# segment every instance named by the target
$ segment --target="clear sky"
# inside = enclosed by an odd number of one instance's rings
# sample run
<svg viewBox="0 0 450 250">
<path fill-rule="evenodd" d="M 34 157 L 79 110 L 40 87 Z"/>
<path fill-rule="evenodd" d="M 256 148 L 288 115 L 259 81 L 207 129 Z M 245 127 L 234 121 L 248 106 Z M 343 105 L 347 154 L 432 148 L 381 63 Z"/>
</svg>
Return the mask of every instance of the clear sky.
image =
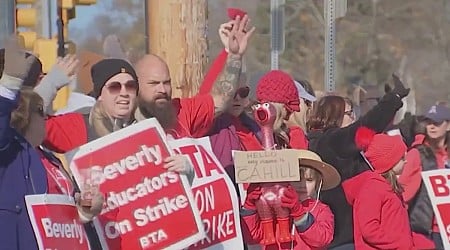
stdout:
<svg viewBox="0 0 450 250">
<path fill-rule="evenodd" d="M 76 9 L 76 18 L 71 20 L 70 23 L 70 27 L 82 28 L 90 26 L 89 25 L 89 23 L 93 20 L 91 19 L 103 10 L 99 4 L 94 4 L 96 5 L 84 6 L 77 6 Z M 105 1 L 109 1 L 107 0 L 102 0 Z"/>
</svg>

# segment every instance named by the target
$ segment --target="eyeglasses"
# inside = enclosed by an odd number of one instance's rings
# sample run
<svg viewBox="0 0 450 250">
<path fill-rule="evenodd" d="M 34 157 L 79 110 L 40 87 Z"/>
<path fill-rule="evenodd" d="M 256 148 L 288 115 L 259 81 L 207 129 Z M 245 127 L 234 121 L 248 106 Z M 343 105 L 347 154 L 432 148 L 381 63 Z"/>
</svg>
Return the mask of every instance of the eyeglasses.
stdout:
<svg viewBox="0 0 450 250">
<path fill-rule="evenodd" d="M 138 87 L 138 85 L 136 81 L 129 81 L 125 83 L 115 82 L 108 83 L 105 87 L 108 89 L 111 94 L 118 94 L 121 92 L 123 85 L 125 88 L 127 93 L 133 93 L 137 91 Z"/>
<path fill-rule="evenodd" d="M 344 115 L 347 115 L 352 118 L 355 116 L 354 111 L 353 109 L 347 111 L 346 112 L 345 110 Z"/>
<path fill-rule="evenodd" d="M 242 87 L 238 89 L 237 89 L 236 93 L 234 97 L 235 99 L 239 94 L 240 98 L 245 98 L 249 96 L 250 89 L 247 85 L 246 87 Z"/>
</svg>

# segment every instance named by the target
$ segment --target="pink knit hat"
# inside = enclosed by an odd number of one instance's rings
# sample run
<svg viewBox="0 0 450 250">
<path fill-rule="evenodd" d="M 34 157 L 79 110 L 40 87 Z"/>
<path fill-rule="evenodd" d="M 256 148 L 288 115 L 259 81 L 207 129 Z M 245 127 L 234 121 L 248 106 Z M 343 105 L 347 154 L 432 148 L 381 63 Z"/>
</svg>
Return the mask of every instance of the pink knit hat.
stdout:
<svg viewBox="0 0 450 250">
<path fill-rule="evenodd" d="M 376 132 L 368 128 L 364 127 L 360 127 L 357 131 L 355 137 L 355 142 L 358 147 L 364 151 L 364 155 L 372 166 L 375 172 L 380 173 L 384 173 L 388 171 L 394 167 L 405 155 L 407 148 L 400 135 L 391 136 L 386 134 L 376 134 Z"/>
<path fill-rule="evenodd" d="M 262 103 L 265 102 L 274 102 L 283 104 L 289 112 L 296 112 L 300 111 L 299 105 L 300 103 L 299 98 L 298 91 L 294 82 L 290 75 L 280 70 L 271 70 L 260 79 L 257 86 L 256 91 L 256 95 L 258 102 Z"/>
</svg>

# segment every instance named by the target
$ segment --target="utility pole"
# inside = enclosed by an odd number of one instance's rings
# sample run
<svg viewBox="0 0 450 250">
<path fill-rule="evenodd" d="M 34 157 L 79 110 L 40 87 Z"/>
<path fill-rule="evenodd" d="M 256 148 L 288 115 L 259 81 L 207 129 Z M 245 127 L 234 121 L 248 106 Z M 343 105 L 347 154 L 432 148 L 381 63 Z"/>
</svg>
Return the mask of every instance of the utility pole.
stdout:
<svg viewBox="0 0 450 250">
<path fill-rule="evenodd" d="M 15 33 L 15 0 L 3 0 L 1 1 L 0 2 L 0 48 L 3 48 L 4 46 L 3 42 L 10 36 Z"/>
<path fill-rule="evenodd" d="M 324 50 L 325 55 L 324 57 L 325 61 L 324 90 L 326 92 L 335 92 L 336 70 L 336 52 L 335 48 L 336 38 L 336 19 L 345 16 L 347 8 L 347 0 L 324 0 L 324 6 L 325 28 L 325 46 Z"/>
<path fill-rule="evenodd" d="M 188 97 L 197 94 L 200 85 L 202 81 L 206 63 L 207 39 L 207 0 L 146 0 L 146 22 L 148 52 L 159 56 L 165 60 L 169 67 L 171 75 L 173 91 L 173 97 Z"/>
<path fill-rule="evenodd" d="M 279 69 L 279 56 L 284 52 L 285 46 L 285 29 L 284 25 L 285 13 L 285 0 L 271 0 L 270 6 L 271 12 L 271 70 L 275 70 Z"/>
<path fill-rule="evenodd" d="M 64 57 L 65 55 L 65 36 L 67 32 L 65 32 L 65 27 L 64 29 L 65 23 L 63 22 L 68 20 L 64 18 L 64 9 L 62 5 L 62 1 L 60 0 L 59 1 L 57 5 L 57 23 L 56 21 L 57 29 L 57 56 L 60 57 Z"/>
</svg>

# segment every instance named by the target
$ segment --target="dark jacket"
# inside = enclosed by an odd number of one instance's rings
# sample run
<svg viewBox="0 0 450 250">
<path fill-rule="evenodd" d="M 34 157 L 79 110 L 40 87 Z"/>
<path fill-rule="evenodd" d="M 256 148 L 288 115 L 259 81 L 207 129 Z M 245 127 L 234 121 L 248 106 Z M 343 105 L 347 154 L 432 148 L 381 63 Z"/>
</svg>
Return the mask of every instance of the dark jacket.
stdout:
<svg viewBox="0 0 450 250">
<path fill-rule="evenodd" d="M 24 198 L 26 195 L 47 193 L 47 176 L 39 155 L 35 149 L 21 136 L 16 131 L 10 127 L 10 123 L 11 113 L 17 104 L 17 100 L 10 100 L 0 96 L 0 226 L 0 249 L 7 249 L 32 250 L 38 248 L 32 227 L 27 212 Z"/>
<path fill-rule="evenodd" d="M 336 168 L 340 174 L 343 182 L 370 168 L 362 157 L 359 150 L 356 146 L 354 141 L 357 128 L 364 126 L 369 128 L 379 133 L 387 127 L 394 117 L 397 110 L 401 108 L 402 104 L 402 100 L 392 93 L 387 93 L 375 107 L 350 126 L 343 128 L 334 128 L 323 131 L 314 131 L 309 134 L 309 149 L 317 153 L 323 160 Z M 333 241 L 329 248 L 353 242 L 353 229 L 352 210 L 350 206 L 347 202 L 341 184 L 338 187 L 321 193 L 321 199 L 325 204 L 329 205 L 335 217 L 335 233 Z"/>
<path fill-rule="evenodd" d="M 412 229 L 414 231 L 428 236 L 432 231 L 433 221 L 434 217 L 434 213 L 430 198 L 424 183 L 421 182 L 419 190 L 416 195 L 409 203 L 409 217 Z M 422 144 L 423 145 L 416 145 L 415 148 L 419 151 L 422 165 L 422 171 L 429 171 L 438 169 L 438 165 L 436 161 L 436 157 L 434 153 L 430 147 Z"/>
</svg>

